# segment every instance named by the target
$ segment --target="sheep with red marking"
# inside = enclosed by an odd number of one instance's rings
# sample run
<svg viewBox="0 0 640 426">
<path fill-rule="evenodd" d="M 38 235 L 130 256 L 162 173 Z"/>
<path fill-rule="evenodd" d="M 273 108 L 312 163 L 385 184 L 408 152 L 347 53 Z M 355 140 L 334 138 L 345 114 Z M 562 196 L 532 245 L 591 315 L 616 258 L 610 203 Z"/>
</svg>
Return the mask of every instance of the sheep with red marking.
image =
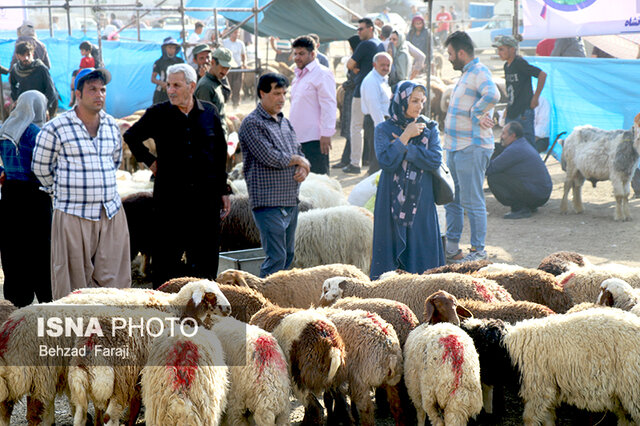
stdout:
<svg viewBox="0 0 640 426">
<path fill-rule="evenodd" d="M 491 302 L 514 301 L 509 292 L 492 280 L 454 273 L 428 275 L 404 274 L 397 275 L 384 279 L 373 281 L 342 277 L 329 278 L 323 283 L 321 303 L 331 303 L 343 297 L 353 296 L 363 298 L 382 298 L 394 300 L 404 303 L 414 312 L 423 312 L 425 300 L 432 294 L 443 289 L 456 297 Z"/>
<path fill-rule="evenodd" d="M 220 424 L 226 404 L 228 388 L 228 369 L 225 362 L 221 343 L 215 333 L 202 327 L 193 328 L 185 327 L 184 334 L 178 333 L 174 335 L 167 329 L 162 335 L 155 339 L 151 346 L 146 366 L 142 370 L 141 386 L 142 400 L 145 406 L 145 423 L 150 426 L 176 426 L 180 425 L 201 426 L 214 426 Z"/>
<path fill-rule="evenodd" d="M 225 358 L 230 374 L 230 386 L 224 424 L 235 425 L 249 424 L 250 417 L 257 426 L 282 425 L 289 425 L 290 394 L 291 386 L 285 356 L 276 339 L 272 334 L 256 326 L 247 324 L 230 317 L 215 317 L 212 329 L 219 339 L 225 354 Z"/>
<path fill-rule="evenodd" d="M 326 279 L 337 276 L 353 277 L 362 280 L 369 280 L 368 276 L 355 266 L 342 264 L 329 264 L 309 268 L 278 271 L 263 279 L 245 271 L 233 270 L 226 270 L 218 275 L 216 281 L 221 284 L 243 286 L 249 287 L 261 293 L 271 302 L 282 307 L 308 308 L 317 304 L 322 294 L 323 284 Z"/>
<path fill-rule="evenodd" d="M 344 343 L 335 325 L 323 313 L 313 310 L 301 310 L 293 308 L 283 308 L 273 305 L 267 305 L 253 316 L 250 323 L 274 334 L 283 351 L 288 362 L 288 370 L 292 381 L 294 394 L 305 407 L 304 424 L 318 424 L 322 422 L 323 414 L 323 408 L 313 394 L 320 394 L 332 387 L 334 380 L 339 368 L 344 367 L 345 359 L 345 348 Z"/>
<path fill-rule="evenodd" d="M 585 302 L 595 302 L 600 292 L 600 286 L 603 281 L 610 278 L 618 278 L 624 280 L 633 288 L 640 288 L 640 269 L 617 264 L 607 264 L 603 265 L 593 265 L 569 271 L 561 275 L 556 278 L 559 284 L 571 298 L 574 304 Z"/>
<path fill-rule="evenodd" d="M 419 425 L 424 425 L 427 414 L 432 425 L 437 426 L 462 426 L 467 424 L 470 419 L 480 413 L 483 405 L 479 357 L 472 340 L 463 330 L 452 324 L 444 322 L 433 325 L 424 323 L 410 333 L 405 346 L 405 380 L 409 394 L 417 410 Z"/>
<path fill-rule="evenodd" d="M 588 126 L 576 127 L 570 135 L 564 141 L 562 152 L 562 165 L 566 173 L 563 198 L 561 202 L 561 213 L 568 214 L 568 197 L 569 191 L 573 190 L 573 206 L 576 213 L 582 213 L 584 209 L 582 204 L 581 191 L 585 180 L 590 180 L 594 188 L 598 181 L 611 180 L 616 203 L 614 221 L 626 221 L 631 220 L 628 200 L 630 193 L 630 183 L 640 158 L 640 114 L 636 114 L 631 130 L 604 130 Z"/>
</svg>

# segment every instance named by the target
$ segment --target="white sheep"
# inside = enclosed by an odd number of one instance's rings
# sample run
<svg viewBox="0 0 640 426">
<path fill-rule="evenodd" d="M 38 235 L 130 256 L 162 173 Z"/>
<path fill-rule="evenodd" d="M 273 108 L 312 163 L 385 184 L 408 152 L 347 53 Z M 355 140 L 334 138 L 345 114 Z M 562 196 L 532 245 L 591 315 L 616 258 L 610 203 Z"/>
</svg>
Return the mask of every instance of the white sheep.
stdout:
<svg viewBox="0 0 640 426">
<path fill-rule="evenodd" d="M 354 206 L 339 206 L 323 209 L 315 209 L 299 214 L 295 238 L 295 252 L 292 266 L 301 268 L 333 263 L 352 264 L 368 274 L 370 268 L 373 238 L 373 215 L 365 209 Z"/>
<path fill-rule="evenodd" d="M 614 307 L 624 310 L 634 312 L 634 308 L 640 303 L 640 289 L 633 288 L 626 282 L 618 278 L 609 278 L 601 283 L 600 288 L 601 290 L 596 303 L 600 305 Z"/>
<path fill-rule="evenodd" d="M 212 426 L 219 425 L 226 405 L 228 386 L 228 369 L 224 361 L 222 346 L 215 333 L 202 327 L 193 328 L 185 327 L 184 333 L 171 334 L 168 329 L 152 342 L 146 366 L 142 370 L 141 386 L 142 400 L 145 406 L 145 423 L 150 426 L 171 426 L 175 425 Z"/>
<path fill-rule="evenodd" d="M 235 425 L 248 424 L 247 414 L 252 415 L 254 423 L 259 426 L 278 425 L 288 425 L 290 404 L 289 397 L 291 389 L 286 360 L 283 352 L 274 336 L 256 326 L 247 324 L 230 317 L 216 317 L 212 328 L 221 342 L 230 375 L 230 389 L 227 397 L 226 424 Z"/>
<path fill-rule="evenodd" d="M 640 318 L 633 314 L 616 309 L 598 308 L 575 313 L 549 316 L 545 318 L 522 321 L 510 327 L 502 341 L 508 351 L 512 362 L 521 371 L 521 383 L 520 394 L 525 402 L 523 417 L 525 425 L 555 424 L 555 408 L 563 402 L 592 412 L 611 411 L 618 417 L 618 424 L 640 424 L 640 364 Z"/>
<path fill-rule="evenodd" d="M 600 292 L 600 286 L 603 281 L 610 278 L 618 278 L 623 280 L 629 284 L 634 288 L 640 288 L 640 269 L 617 264 L 607 264 L 603 265 L 593 265 L 571 270 L 556 277 L 558 283 L 571 298 L 574 304 L 585 302 L 595 302 Z"/>
<path fill-rule="evenodd" d="M 324 305 L 330 304 L 343 297 L 353 296 L 363 298 L 384 298 L 398 301 L 404 303 L 414 312 L 423 312 L 425 302 L 431 295 L 439 290 L 444 290 L 459 298 L 462 298 L 492 302 L 505 301 L 513 301 L 511 295 L 502 287 L 493 281 L 464 274 L 451 273 L 427 275 L 405 274 L 394 275 L 384 280 L 371 281 L 342 277 L 328 278 L 323 285 L 320 303 Z"/>
<path fill-rule="evenodd" d="M 418 327 L 410 333 L 404 348 L 405 364 L 405 380 L 409 394 L 417 410 L 419 425 L 423 425 L 427 415 L 433 426 L 446 426 L 466 425 L 470 417 L 475 417 L 481 410 L 483 405 L 479 358 L 471 338 L 457 326 L 449 323 L 439 323 L 434 325 L 424 324 Z"/>
<path fill-rule="evenodd" d="M 637 166 L 640 155 L 640 114 L 635 116 L 633 129 L 627 130 L 603 130 L 588 126 L 576 127 L 570 135 L 564 141 L 562 153 L 562 163 L 566 173 L 563 198 L 561 204 L 561 213 L 568 213 L 568 192 L 573 189 L 573 205 L 576 213 L 582 213 L 584 209 L 582 204 L 581 191 L 585 179 L 591 181 L 594 187 L 598 181 L 611 180 L 616 201 L 614 220 L 619 221 L 627 221 L 631 219 L 628 201 L 631 180 Z"/>
<path fill-rule="evenodd" d="M 318 303 L 322 294 L 323 285 L 326 279 L 337 276 L 351 277 L 360 280 L 369 280 L 368 276 L 355 266 L 343 264 L 327 264 L 310 268 L 285 270 L 276 272 L 263 279 L 245 271 L 228 269 L 220 273 L 215 280 L 222 285 L 247 286 L 259 292 L 271 302 L 282 307 L 308 308 Z"/>
</svg>

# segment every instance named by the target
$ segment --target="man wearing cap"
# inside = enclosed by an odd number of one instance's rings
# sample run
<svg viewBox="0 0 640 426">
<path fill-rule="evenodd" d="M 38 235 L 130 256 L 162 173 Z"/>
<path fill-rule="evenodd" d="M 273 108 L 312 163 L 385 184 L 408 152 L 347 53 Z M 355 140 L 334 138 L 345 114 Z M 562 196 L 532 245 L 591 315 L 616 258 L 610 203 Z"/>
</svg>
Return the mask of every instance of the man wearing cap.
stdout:
<svg viewBox="0 0 640 426">
<path fill-rule="evenodd" d="M 13 65 L 11 69 L 9 79 L 11 90 L 11 98 L 13 102 L 16 102 L 21 93 L 31 90 L 36 90 L 47 96 L 47 107 L 50 117 L 54 116 L 57 109 L 58 101 L 58 95 L 55 86 L 48 69 L 40 59 L 34 59 L 34 48 L 29 42 L 23 41 L 16 46 L 16 54 L 18 58 L 18 62 Z"/>
<path fill-rule="evenodd" d="M 223 127 L 226 139 L 228 132 L 226 121 L 225 103 L 230 93 L 230 89 L 227 80 L 225 78 L 230 68 L 236 66 L 232 53 L 228 48 L 220 47 L 213 52 L 213 59 L 210 64 L 209 71 L 199 80 L 195 90 L 195 98 L 210 102 L 217 108 Z"/>
<path fill-rule="evenodd" d="M 116 185 L 116 173 L 122 158 L 122 143 L 119 128 L 115 119 L 103 111 L 106 95 L 106 85 L 111 79 L 109 72 L 103 69 L 84 68 L 78 72 L 75 81 L 76 106 L 48 122 L 37 136 L 32 163 L 33 172 L 40 181 L 53 195 L 53 204 L 51 266 L 52 295 L 54 300 L 65 296 L 76 289 L 88 287 L 131 287 L 129 235 L 126 219 Z"/>
<path fill-rule="evenodd" d="M 206 43 L 202 43 L 195 46 L 192 51 L 193 55 L 194 68 L 196 71 L 198 81 L 206 74 L 210 67 L 211 61 L 211 49 Z"/>
<path fill-rule="evenodd" d="M 309 160 L 311 167 L 311 172 L 319 174 L 329 174 L 329 151 L 331 147 L 331 138 L 335 132 L 337 109 L 335 83 L 334 76 L 328 68 L 320 64 L 317 60 L 314 40 L 308 36 L 299 36 L 292 44 L 296 66 L 295 73 L 296 77 L 293 82 L 291 90 L 291 99 L 290 120 L 305 157 Z"/>
<path fill-rule="evenodd" d="M 155 61 L 151 78 L 151 80 L 156 86 L 153 97 L 153 105 L 168 100 L 166 88 L 166 71 L 169 66 L 180 63 L 184 63 L 183 59 L 177 56 L 181 47 L 179 43 L 172 37 L 166 37 L 163 41 L 161 48 L 162 52 L 162 57 Z"/>
<path fill-rule="evenodd" d="M 167 68 L 169 101 L 151 106 L 137 122 L 124 134 L 124 138 L 137 160 L 146 163 L 155 175 L 153 198 L 155 231 L 152 251 L 153 285 L 156 289 L 168 279 L 183 276 L 192 276 L 213 279 L 217 276 L 220 220 L 228 214 L 230 206 L 226 169 L 227 149 L 219 115 L 213 105 L 195 98 L 196 74 L 192 67 L 187 64 L 177 64 Z M 143 142 L 149 138 L 154 138 L 158 155 L 152 154 Z M 183 261 L 183 254 L 186 254 L 186 266 Z"/>
<path fill-rule="evenodd" d="M 522 126 L 526 140 L 535 147 L 534 120 L 534 109 L 539 105 L 539 97 L 545 83 L 547 74 L 537 67 L 531 65 L 517 53 L 518 42 L 511 36 L 497 36 L 493 45 L 497 50 L 500 58 L 506 61 L 504 67 L 507 95 L 506 123 L 517 120 Z M 531 81 L 531 77 L 537 77 L 537 85 L 535 93 L 533 93 Z"/>
</svg>

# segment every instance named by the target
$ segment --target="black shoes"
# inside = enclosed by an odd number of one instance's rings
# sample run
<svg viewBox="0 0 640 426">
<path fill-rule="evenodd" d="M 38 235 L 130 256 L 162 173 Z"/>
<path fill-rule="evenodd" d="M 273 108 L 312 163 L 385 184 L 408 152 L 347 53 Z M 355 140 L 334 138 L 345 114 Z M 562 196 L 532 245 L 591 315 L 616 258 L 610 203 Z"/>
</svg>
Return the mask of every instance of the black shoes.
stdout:
<svg viewBox="0 0 640 426">
<path fill-rule="evenodd" d="M 524 209 L 519 209 L 511 212 L 504 215 L 504 219 L 518 219 L 527 218 L 531 217 L 532 211 L 526 208 L 522 208 Z"/>
<path fill-rule="evenodd" d="M 341 161 L 331 166 L 331 168 L 336 169 L 341 169 L 349 165 L 349 162 L 345 162 Z"/>
<path fill-rule="evenodd" d="M 361 172 L 361 168 L 353 165 L 351 164 L 350 164 L 343 168 L 342 167 L 342 171 L 347 174 L 360 174 Z"/>
</svg>

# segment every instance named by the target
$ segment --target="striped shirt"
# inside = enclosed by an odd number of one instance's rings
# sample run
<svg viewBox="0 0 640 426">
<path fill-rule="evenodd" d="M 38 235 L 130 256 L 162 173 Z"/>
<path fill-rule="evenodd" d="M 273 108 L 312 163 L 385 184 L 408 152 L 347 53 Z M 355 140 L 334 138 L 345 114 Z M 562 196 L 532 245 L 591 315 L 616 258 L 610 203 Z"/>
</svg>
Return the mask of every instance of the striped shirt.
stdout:
<svg viewBox="0 0 640 426">
<path fill-rule="evenodd" d="M 120 132 L 114 118 L 100 110 L 100 123 L 96 138 L 91 138 L 87 129 L 74 110 L 70 110 L 48 122 L 41 130 L 37 137 L 33 156 L 32 167 L 34 173 L 45 187 L 53 190 L 54 197 L 53 208 L 88 220 L 99 221 L 103 206 L 109 219 L 115 215 L 121 206 L 121 202 L 116 185 L 116 173 L 122 157 L 122 144 Z"/>
<path fill-rule="evenodd" d="M 481 129 L 479 121 L 485 112 L 491 110 L 500 99 L 500 95 L 497 86 L 493 81 L 489 69 L 475 58 L 463 67 L 463 73 L 453 91 L 445 121 L 445 128 L 444 149 L 451 151 L 459 151 L 471 145 L 475 145 L 492 150 L 494 146 L 493 129 Z"/>
<path fill-rule="evenodd" d="M 265 207 L 288 207 L 297 205 L 300 184 L 294 180 L 295 166 L 289 166 L 292 156 L 297 155 L 303 156 L 300 144 L 296 140 L 296 136 L 292 126 L 282 113 L 278 113 L 278 121 L 269 115 L 259 103 L 255 110 L 250 113 L 243 121 L 239 133 L 239 138 L 242 149 L 244 162 L 243 170 L 247 184 L 250 203 L 252 208 Z"/>
</svg>

